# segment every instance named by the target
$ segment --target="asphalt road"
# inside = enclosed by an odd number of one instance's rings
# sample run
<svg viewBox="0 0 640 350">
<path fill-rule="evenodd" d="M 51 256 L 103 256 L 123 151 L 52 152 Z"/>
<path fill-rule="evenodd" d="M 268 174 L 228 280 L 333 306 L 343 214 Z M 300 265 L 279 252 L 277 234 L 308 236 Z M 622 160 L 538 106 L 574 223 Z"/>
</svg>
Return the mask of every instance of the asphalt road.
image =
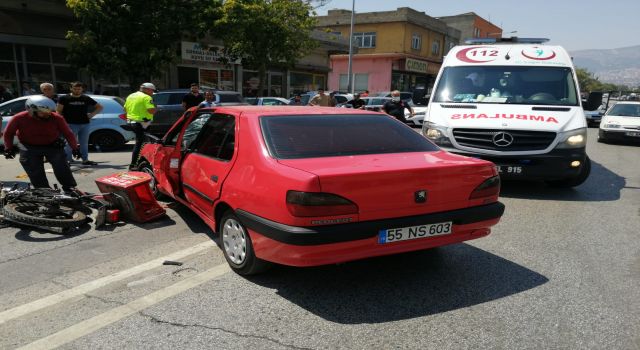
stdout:
<svg viewBox="0 0 640 350">
<path fill-rule="evenodd" d="M 453 349 L 471 348 L 504 349 L 640 349 L 640 183 L 639 146 L 596 144 L 594 128 L 590 130 L 588 152 L 593 162 L 593 172 L 586 183 L 574 189 L 557 190 L 536 182 L 503 184 L 502 201 L 507 205 L 505 214 L 490 236 L 469 242 L 421 252 L 315 268 L 277 267 L 265 274 L 245 279 L 229 271 L 219 249 L 211 240 L 216 238 L 198 217 L 178 205 L 168 203 L 166 219 L 143 225 L 128 224 L 99 230 L 89 228 L 69 237 L 9 227 L 0 229 L 0 349 L 18 348 L 107 349 L 135 348 L 286 349 L 348 349 L 410 348 Z M 75 173 L 82 189 L 95 191 L 94 178 L 126 168 L 129 152 L 91 154 L 93 160 L 102 162 L 97 168 L 78 169 Z M 0 160 L 0 178 L 11 181 L 23 173 L 17 161 Z M 163 260 L 181 261 L 183 266 L 161 265 Z"/>
</svg>

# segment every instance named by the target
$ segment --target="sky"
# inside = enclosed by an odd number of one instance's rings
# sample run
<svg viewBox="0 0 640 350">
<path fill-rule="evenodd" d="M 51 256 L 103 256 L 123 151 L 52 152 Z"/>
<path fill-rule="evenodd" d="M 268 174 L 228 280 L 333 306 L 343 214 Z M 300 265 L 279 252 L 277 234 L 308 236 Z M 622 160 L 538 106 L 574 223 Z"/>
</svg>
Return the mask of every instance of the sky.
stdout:
<svg viewBox="0 0 640 350">
<path fill-rule="evenodd" d="M 400 7 L 409 7 L 433 17 L 447 16 L 473 12 L 503 29 L 504 36 L 534 37 L 551 39 L 549 44 L 560 45 L 569 51 L 589 49 L 612 49 L 640 45 L 640 0 L 614 0 L 606 1 L 584 0 L 538 0 L 532 1 L 506 0 L 462 1 L 402 0 L 355 0 L 355 13 L 395 10 Z M 320 15 L 326 15 L 327 10 L 336 8 L 351 10 L 353 0 L 329 0 L 328 4 L 315 10 Z M 513 31 L 518 31 L 513 34 L 506 34 Z"/>
</svg>

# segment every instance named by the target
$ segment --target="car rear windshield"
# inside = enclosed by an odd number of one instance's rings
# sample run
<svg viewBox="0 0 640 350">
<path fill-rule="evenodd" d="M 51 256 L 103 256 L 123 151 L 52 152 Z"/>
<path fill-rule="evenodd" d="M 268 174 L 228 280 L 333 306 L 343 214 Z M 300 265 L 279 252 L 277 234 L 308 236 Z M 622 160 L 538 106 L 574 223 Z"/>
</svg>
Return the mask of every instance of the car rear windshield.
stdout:
<svg viewBox="0 0 640 350">
<path fill-rule="evenodd" d="M 409 127 L 388 116 L 371 114 L 373 115 L 305 115 L 262 117 L 260 121 L 263 135 L 272 157 L 280 159 L 291 159 L 376 154 L 437 151 L 438 147 L 428 141 Z"/>
</svg>

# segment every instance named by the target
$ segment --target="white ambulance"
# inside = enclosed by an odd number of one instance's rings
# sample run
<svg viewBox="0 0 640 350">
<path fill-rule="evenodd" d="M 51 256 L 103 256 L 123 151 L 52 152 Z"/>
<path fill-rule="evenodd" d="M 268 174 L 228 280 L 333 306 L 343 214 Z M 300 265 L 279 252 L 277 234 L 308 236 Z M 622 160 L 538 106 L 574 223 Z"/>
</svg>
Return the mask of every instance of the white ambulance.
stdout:
<svg viewBox="0 0 640 350">
<path fill-rule="evenodd" d="M 587 126 L 580 98 L 577 78 L 571 57 L 562 47 L 543 45 L 549 39 L 501 38 L 497 39 L 476 39 L 464 45 L 453 47 L 446 57 L 436 80 L 422 129 L 424 135 L 445 150 L 494 162 L 503 178 L 544 180 L 551 185 L 563 187 L 573 187 L 583 183 L 589 175 L 591 164 L 585 151 L 587 134 Z"/>
</svg>

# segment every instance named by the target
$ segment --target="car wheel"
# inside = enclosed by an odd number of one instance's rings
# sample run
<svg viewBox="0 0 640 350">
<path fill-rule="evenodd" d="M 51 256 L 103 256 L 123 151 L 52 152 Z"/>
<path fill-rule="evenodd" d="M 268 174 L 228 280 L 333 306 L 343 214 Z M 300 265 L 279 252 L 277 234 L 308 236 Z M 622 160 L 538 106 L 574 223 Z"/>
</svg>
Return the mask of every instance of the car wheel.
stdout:
<svg viewBox="0 0 640 350">
<path fill-rule="evenodd" d="M 567 179 L 560 180 L 546 181 L 548 185 L 553 187 L 566 188 L 575 187 L 585 182 L 589 175 L 591 170 L 591 163 L 588 155 L 585 159 L 585 163 L 582 166 L 581 171 L 576 177 Z"/>
<path fill-rule="evenodd" d="M 138 163 L 138 170 L 147 174 L 150 175 L 151 179 L 149 186 L 153 194 L 156 199 L 163 199 L 163 195 L 159 190 L 157 184 L 157 182 L 153 168 L 149 162 L 145 161 Z"/>
<path fill-rule="evenodd" d="M 233 212 L 228 211 L 222 216 L 220 227 L 220 238 L 223 252 L 226 259 L 232 270 L 241 275 L 250 275 L 259 273 L 264 271 L 272 265 L 269 262 L 259 259 L 255 255 L 250 237 L 248 231 Z"/>
<path fill-rule="evenodd" d="M 120 148 L 125 144 L 125 140 L 123 136 L 116 131 L 108 130 L 99 130 L 92 133 L 90 137 L 90 143 L 95 147 L 101 151 L 114 151 Z"/>
</svg>

